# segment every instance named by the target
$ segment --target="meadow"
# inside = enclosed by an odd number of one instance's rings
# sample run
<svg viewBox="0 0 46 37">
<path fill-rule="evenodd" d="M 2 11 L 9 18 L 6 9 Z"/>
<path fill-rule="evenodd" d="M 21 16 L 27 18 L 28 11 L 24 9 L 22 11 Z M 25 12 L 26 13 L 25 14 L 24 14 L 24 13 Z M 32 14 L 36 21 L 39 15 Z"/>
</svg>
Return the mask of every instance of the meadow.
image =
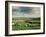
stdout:
<svg viewBox="0 0 46 37">
<path fill-rule="evenodd" d="M 13 17 L 12 20 L 12 30 L 29 30 L 40 29 L 40 17 L 36 18 L 32 18 L 20 17 Z"/>
</svg>

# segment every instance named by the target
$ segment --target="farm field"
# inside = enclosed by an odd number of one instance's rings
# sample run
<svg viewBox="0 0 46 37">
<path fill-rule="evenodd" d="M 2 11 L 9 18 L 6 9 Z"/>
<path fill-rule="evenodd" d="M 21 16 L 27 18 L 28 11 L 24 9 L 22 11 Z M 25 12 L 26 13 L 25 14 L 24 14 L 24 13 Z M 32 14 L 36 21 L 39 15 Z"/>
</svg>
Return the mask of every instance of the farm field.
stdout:
<svg viewBox="0 0 46 37">
<path fill-rule="evenodd" d="M 22 17 L 17 17 L 15 18 L 16 17 L 12 18 L 12 30 L 29 30 L 40 29 L 40 17 L 36 18 L 32 18 Z"/>
</svg>

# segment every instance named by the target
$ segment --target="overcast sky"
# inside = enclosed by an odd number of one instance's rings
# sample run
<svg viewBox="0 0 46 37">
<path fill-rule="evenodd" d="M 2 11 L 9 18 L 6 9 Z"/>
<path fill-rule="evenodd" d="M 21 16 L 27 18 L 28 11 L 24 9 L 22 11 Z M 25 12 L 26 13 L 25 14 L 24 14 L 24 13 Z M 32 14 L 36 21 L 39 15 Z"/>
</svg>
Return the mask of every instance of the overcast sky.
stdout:
<svg viewBox="0 0 46 37">
<path fill-rule="evenodd" d="M 37 17 L 40 17 L 40 8 L 38 7 L 14 7 L 13 5 L 12 10 L 12 16 L 15 17 L 33 17 L 31 18 L 35 17 L 33 18 Z"/>
</svg>

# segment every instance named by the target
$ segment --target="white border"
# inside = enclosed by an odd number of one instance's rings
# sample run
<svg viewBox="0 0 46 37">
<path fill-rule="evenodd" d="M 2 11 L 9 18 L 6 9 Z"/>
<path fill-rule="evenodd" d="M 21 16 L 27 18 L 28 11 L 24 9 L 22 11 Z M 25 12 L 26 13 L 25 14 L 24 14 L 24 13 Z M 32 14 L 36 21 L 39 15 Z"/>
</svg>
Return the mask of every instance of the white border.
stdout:
<svg viewBox="0 0 46 37">
<path fill-rule="evenodd" d="M 9 15 L 9 22 L 10 20 L 9 27 L 9 34 L 20 34 L 31 33 L 37 33 L 41 32 L 42 34 L 43 30 L 43 5 L 32 4 L 28 4 L 18 3 L 9 3 L 9 9 L 8 7 Z M 21 6 L 26 7 L 40 7 L 41 9 L 41 29 L 39 30 L 24 30 L 16 31 L 12 31 L 12 6 L 18 6 L 23 7 Z"/>
</svg>

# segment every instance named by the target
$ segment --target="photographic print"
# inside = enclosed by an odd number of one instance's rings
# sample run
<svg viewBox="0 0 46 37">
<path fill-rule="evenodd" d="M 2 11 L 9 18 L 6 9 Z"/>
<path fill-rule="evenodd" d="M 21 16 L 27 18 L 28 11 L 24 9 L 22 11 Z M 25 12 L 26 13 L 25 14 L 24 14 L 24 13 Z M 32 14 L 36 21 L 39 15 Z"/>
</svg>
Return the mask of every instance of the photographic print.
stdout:
<svg viewBox="0 0 46 37">
<path fill-rule="evenodd" d="M 7 1 L 6 4 L 9 4 L 7 5 L 8 7 L 6 7 L 7 10 L 6 11 L 8 14 L 7 14 L 8 17 L 6 18 L 7 19 L 7 23 L 8 24 L 5 29 L 6 29 L 6 33 L 5 33 L 6 35 L 25 35 L 25 34 L 41 34 L 44 33 L 45 31 L 44 31 L 44 19 L 45 17 L 43 17 L 45 15 L 43 14 L 44 13 L 44 10 L 43 9 L 44 9 L 44 3 L 33 3 L 33 2 L 17 2 L 16 0 L 15 2 L 11 2 L 11 1 L 10 2 Z M 8 12 L 7 11 L 8 11 Z M 6 16 L 6 15 L 5 15 Z M 7 18 L 8 18 L 8 19 Z"/>
<path fill-rule="evenodd" d="M 41 24 L 40 20 L 41 22 L 40 17 L 40 7 L 14 7 L 13 5 L 12 10 L 12 30 L 29 30 L 40 29 L 40 22 Z"/>
</svg>

